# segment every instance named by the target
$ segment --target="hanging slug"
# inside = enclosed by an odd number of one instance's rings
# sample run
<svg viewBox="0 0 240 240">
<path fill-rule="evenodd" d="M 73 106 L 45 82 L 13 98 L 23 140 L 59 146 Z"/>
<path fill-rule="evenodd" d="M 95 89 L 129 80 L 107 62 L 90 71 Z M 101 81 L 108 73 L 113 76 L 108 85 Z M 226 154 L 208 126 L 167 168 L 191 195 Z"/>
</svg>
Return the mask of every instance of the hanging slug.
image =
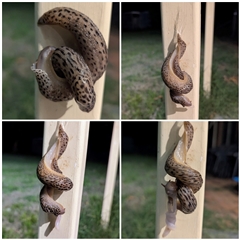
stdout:
<svg viewBox="0 0 240 240">
<path fill-rule="evenodd" d="M 45 155 L 39 163 L 37 169 L 37 177 L 44 185 L 40 193 L 40 204 L 42 208 L 45 212 L 54 214 L 57 217 L 55 223 L 55 227 L 59 230 L 60 218 L 61 220 L 61 215 L 65 213 L 65 209 L 62 205 L 58 203 L 53 199 L 54 189 L 61 191 L 67 191 L 72 189 L 73 185 L 72 181 L 68 178 L 64 176 L 58 166 L 57 161 L 61 156 L 64 152 L 67 146 L 68 142 L 68 137 L 61 124 L 59 125 L 58 138 L 57 140 Z"/>
<path fill-rule="evenodd" d="M 48 46 L 41 51 L 37 60 L 32 66 L 31 69 L 36 75 L 39 89 L 42 95 L 48 99 L 54 101 L 66 101 L 74 98 L 81 110 L 85 112 L 90 112 L 94 107 L 96 101 L 96 97 L 94 89 L 94 84 L 103 74 L 105 72 L 108 60 L 108 50 L 104 39 L 98 28 L 89 17 L 73 9 L 64 7 L 57 7 L 45 13 L 38 21 L 38 27 L 50 26 L 57 32 L 66 46 L 56 47 Z M 63 29 L 67 30 L 69 34 L 63 33 Z M 73 43 L 68 39 L 73 37 L 74 43 Z"/>
<path fill-rule="evenodd" d="M 179 141 L 177 145 L 173 151 L 169 156 L 165 164 L 165 169 L 167 173 L 171 176 L 176 178 L 176 181 L 174 182 L 169 181 L 166 185 L 164 185 L 166 193 L 168 197 L 168 211 L 166 215 L 166 227 L 163 234 L 163 237 L 167 236 L 169 232 L 175 228 L 176 216 L 177 209 L 181 211 L 186 214 L 192 213 L 196 209 L 197 205 L 197 201 L 194 195 L 201 187 L 203 182 L 202 176 L 199 172 L 187 165 L 186 159 L 187 153 L 191 145 L 193 138 L 194 134 L 194 130 L 192 124 L 186 121 L 184 124 L 184 131 L 183 135 Z"/>
<path fill-rule="evenodd" d="M 189 74 L 184 71 L 182 71 L 179 65 L 179 62 L 183 55 L 186 49 L 186 44 L 181 38 L 179 32 L 177 35 L 177 45 L 175 49 L 168 55 L 164 61 L 163 65 L 161 70 L 162 78 L 164 82 L 170 90 L 170 96 L 173 102 L 180 104 L 184 107 L 186 106 L 188 107 L 192 105 L 191 101 L 185 96 L 182 94 L 186 94 L 191 91 L 193 87 L 193 83 L 191 78 Z"/>
</svg>

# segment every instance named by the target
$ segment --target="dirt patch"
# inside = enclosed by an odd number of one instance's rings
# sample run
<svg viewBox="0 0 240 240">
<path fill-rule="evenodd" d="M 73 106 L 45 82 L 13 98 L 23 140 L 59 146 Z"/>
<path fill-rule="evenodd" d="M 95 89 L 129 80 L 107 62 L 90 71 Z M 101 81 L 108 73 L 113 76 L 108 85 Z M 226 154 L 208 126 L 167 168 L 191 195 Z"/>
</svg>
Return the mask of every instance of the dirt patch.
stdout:
<svg viewBox="0 0 240 240">
<path fill-rule="evenodd" d="M 213 211 L 217 213 L 219 217 L 229 216 L 230 217 L 237 220 L 239 215 L 238 206 L 238 184 L 232 180 L 230 179 L 224 179 L 218 178 L 208 177 L 206 178 L 205 197 L 205 207 L 209 210 Z"/>
</svg>

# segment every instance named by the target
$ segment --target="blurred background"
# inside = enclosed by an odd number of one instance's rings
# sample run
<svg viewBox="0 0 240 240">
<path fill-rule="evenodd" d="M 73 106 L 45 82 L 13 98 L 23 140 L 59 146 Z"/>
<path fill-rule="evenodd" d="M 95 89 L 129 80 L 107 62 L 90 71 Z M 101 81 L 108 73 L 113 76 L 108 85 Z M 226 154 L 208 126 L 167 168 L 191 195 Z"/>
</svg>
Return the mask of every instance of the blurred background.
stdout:
<svg viewBox="0 0 240 240">
<path fill-rule="evenodd" d="M 158 122 L 124 122 L 122 124 L 122 221 L 122 238 L 155 238 L 157 172 Z M 205 184 L 205 194 L 203 224 L 202 238 L 238 238 L 238 209 L 239 205 L 238 190 L 238 149 L 239 143 L 238 141 L 239 125 L 237 121 L 235 122 L 209 122 L 207 156 L 206 179 L 204 179 Z"/>
<path fill-rule="evenodd" d="M 164 84 L 161 78 L 161 67 L 164 60 L 162 40 L 160 3 L 144 2 L 146 3 L 136 2 L 122 2 L 122 67 L 122 119 L 165 119 L 164 90 Z M 204 96 L 202 87 L 203 73 L 203 66 L 205 19 L 206 3 L 202 2 L 201 7 L 201 57 L 200 80 L 200 96 L 199 119 L 238 119 L 238 36 L 239 2 L 215 2 L 215 10 L 214 36 L 211 97 L 208 99 Z"/>
<path fill-rule="evenodd" d="M 42 185 L 36 175 L 36 169 L 38 164 L 42 157 L 43 136 L 44 122 L 2 122 L 2 128 L 3 132 L 2 179 L 2 238 L 38 238 L 38 229 L 39 195 Z M 115 185 L 113 202 L 109 226 L 107 230 L 103 230 L 100 223 L 101 219 L 101 212 L 106 176 L 110 145 L 112 134 L 113 122 L 91 122 L 90 126 L 88 147 L 81 210 L 78 238 L 119 238 L 119 178 L 118 173 Z"/>
<path fill-rule="evenodd" d="M 2 60 L 3 64 L 2 71 L 2 95 L 2 115 L 3 119 L 35 119 L 34 115 L 35 111 L 34 107 L 35 78 L 33 73 L 30 69 L 31 65 L 37 58 L 35 33 L 36 23 L 34 17 L 34 3 L 10 3 L 2 3 Z M 119 3 L 113 3 L 112 8 L 112 15 L 110 35 L 109 46 L 109 62 L 106 75 L 102 113 L 101 119 L 119 119 Z"/>
</svg>

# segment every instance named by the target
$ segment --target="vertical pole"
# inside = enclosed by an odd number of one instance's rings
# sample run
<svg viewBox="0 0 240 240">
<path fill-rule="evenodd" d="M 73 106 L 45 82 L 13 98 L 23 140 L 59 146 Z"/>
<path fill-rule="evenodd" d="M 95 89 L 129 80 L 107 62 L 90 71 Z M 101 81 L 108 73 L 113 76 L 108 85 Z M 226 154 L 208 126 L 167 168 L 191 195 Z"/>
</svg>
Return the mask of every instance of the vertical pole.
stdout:
<svg viewBox="0 0 240 240">
<path fill-rule="evenodd" d="M 224 142 L 223 140 L 224 136 L 224 122 L 218 122 L 218 133 L 217 146 L 221 146 Z"/>
<path fill-rule="evenodd" d="M 192 3 L 188 2 L 182 3 L 178 2 L 174 3 L 164 2 L 161 5 L 162 27 L 163 40 L 164 54 L 165 58 L 175 48 L 177 32 L 181 33 L 181 37 L 186 43 L 187 47 L 185 52 L 183 56 L 180 61 L 180 65 L 184 71 L 188 73 L 192 77 L 193 83 L 193 89 L 186 95 L 192 102 L 192 107 L 183 107 L 179 104 L 174 103 L 171 99 L 169 94 L 169 90 L 166 86 L 165 102 L 166 116 L 167 119 L 198 119 L 199 107 L 199 96 L 200 62 L 200 40 L 201 2 L 194 2 Z"/>
<path fill-rule="evenodd" d="M 218 132 L 218 122 L 214 122 L 212 126 L 213 128 L 212 144 L 212 148 L 216 148 L 218 145 L 217 146 Z"/>
<path fill-rule="evenodd" d="M 47 238 L 77 238 L 80 213 L 84 178 L 86 158 L 88 142 L 89 124 L 88 120 L 83 122 L 62 122 L 69 139 L 68 145 L 64 153 L 58 161 L 58 167 L 62 170 L 63 174 L 71 179 L 73 183 L 73 188 L 69 191 L 63 192 L 56 201 L 64 206 L 66 210 L 65 214 L 62 215 L 59 230 L 54 229 L 55 217 L 51 214 L 46 214 L 40 207 L 39 218 L 39 224 L 38 235 L 40 239 Z M 56 140 L 59 122 L 45 122 L 44 133 L 44 138 L 43 155 L 47 152 Z"/>
<path fill-rule="evenodd" d="M 187 163 L 193 168 L 201 173 L 203 180 L 203 185 L 199 191 L 194 195 L 197 199 L 197 207 L 193 213 L 189 214 L 185 214 L 180 211 L 177 211 L 176 220 L 176 229 L 170 232 L 170 234 L 165 238 L 201 238 L 202 230 L 203 211 L 204 203 L 205 176 L 206 160 L 207 146 L 208 122 L 191 122 L 194 128 L 194 135 L 192 144 L 187 154 Z M 162 234 L 165 228 L 165 215 L 167 211 L 167 197 L 164 189 L 161 185 L 161 183 L 165 184 L 171 177 L 165 172 L 164 167 L 166 160 L 183 134 L 183 122 L 166 122 L 159 122 L 158 139 L 158 147 L 157 190 L 157 198 L 156 221 L 156 238 L 162 238 Z M 172 181 L 175 178 L 171 178 Z"/>
<path fill-rule="evenodd" d="M 206 8 L 205 27 L 205 38 L 204 43 L 205 41 L 204 48 L 204 66 L 203 83 L 203 87 L 205 96 L 208 97 L 210 96 L 211 88 L 211 83 L 212 63 L 213 46 L 214 28 L 214 19 L 215 3 L 213 2 L 207 2 L 206 4 Z"/>
<path fill-rule="evenodd" d="M 224 124 L 228 125 L 226 127 L 226 143 L 225 141 L 226 146 L 230 146 L 231 144 L 231 138 L 232 134 L 233 122 L 228 122 Z"/>
<path fill-rule="evenodd" d="M 38 52 L 46 46 L 61 46 L 60 38 L 56 36 L 56 39 L 50 40 L 53 41 L 49 43 L 48 39 L 44 39 L 44 38 L 40 31 L 39 27 L 37 27 L 37 19 L 41 16 L 47 11 L 55 7 L 65 6 L 66 7 L 70 7 L 85 14 L 93 20 L 93 21 L 98 27 L 103 35 L 107 45 L 108 45 L 110 24 L 111 12 L 112 3 L 108 2 L 103 3 L 83 2 L 62 3 L 58 2 L 53 2 L 51 3 L 45 2 L 41 3 L 37 3 L 36 6 L 35 13 L 36 18 L 35 22 L 36 30 L 36 37 L 38 49 Z M 36 97 L 35 99 L 36 113 L 35 111 L 36 118 L 45 119 L 100 119 L 102 106 L 104 85 L 105 72 L 102 77 L 95 83 L 94 88 L 96 95 L 96 103 L 94 108 L 91 112 L 87 113 L 81 111 L 75 101 L 75 100 L 60 102 L 53 102 L 47 99 L 41 95 L 38 89 L 37 82 L 35 85 L 35 93 Z"/>
<path fill-rule="evenodd" d="M 110 152 L 109 156 L 107 173 L 105 187 L 103 202 L 101 216 L 101 224 L 105 230 L 108 226 L 110 218 L 112 203 L 116 178 L 118 162 L 119 150 L 119 122 L 115 121 L 114 123 L 112 136 Z"/>
</svg>

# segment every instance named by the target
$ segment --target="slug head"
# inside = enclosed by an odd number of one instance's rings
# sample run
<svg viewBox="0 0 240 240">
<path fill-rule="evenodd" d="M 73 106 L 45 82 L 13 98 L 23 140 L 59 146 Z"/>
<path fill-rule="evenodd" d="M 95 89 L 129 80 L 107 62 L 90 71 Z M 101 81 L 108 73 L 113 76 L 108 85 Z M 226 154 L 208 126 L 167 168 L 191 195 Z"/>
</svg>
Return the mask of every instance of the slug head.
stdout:
<svg viewBox="0 0 240 240">
<path fill-rule="evenodd" d="M 176 182 L 170 181 L 169 179 L 169 183 L 168 181 L 166 185 L 162 185 L 164 184 L 161 185 L 165 188 L 165 191 L 168 197 L 175 198 L 177 195 L 177 190 L 178 188 Z"/>
<path fill-rule="evenodd" d="M 56 49 L 53 54 L 52 59 L 52 64 L 54 69 L 57 74 L 62 73 L 69 84 L 71 88 L 71 91 L 74 97 L 76 102 L 81 110 L 85 112 L 90 112 L 93 108 L 95 104 L 96 100 L 96 95 L 94 89 L 94 84 L 91 71 L 82 56 L 72 49 L 67 47 L 63 46 Z"/>
<path fill-rule="evenodd" d="M 171 90 L 170 91 L 170 96 L 173 102 L 178 103 L 176 104 L 180 104 L 184 107 L 186 106 L 188 107 L 192 106 L 192 102 L 185 96 L 181 94 L 179 94 Z"/>
<path fill-rule="evenodd" d="M 81 84 L 80 87 L 72 91 L 75 92 L 75 100 L 78 105 L 80 109 L 81 110 L 85 112 L 89 112 L 94 108 L 96 100 L 96 95 L 94 89 L 93 84 L 89 84 L 89 81 L 87 80 L 86 84 Z"/>
</svg>

